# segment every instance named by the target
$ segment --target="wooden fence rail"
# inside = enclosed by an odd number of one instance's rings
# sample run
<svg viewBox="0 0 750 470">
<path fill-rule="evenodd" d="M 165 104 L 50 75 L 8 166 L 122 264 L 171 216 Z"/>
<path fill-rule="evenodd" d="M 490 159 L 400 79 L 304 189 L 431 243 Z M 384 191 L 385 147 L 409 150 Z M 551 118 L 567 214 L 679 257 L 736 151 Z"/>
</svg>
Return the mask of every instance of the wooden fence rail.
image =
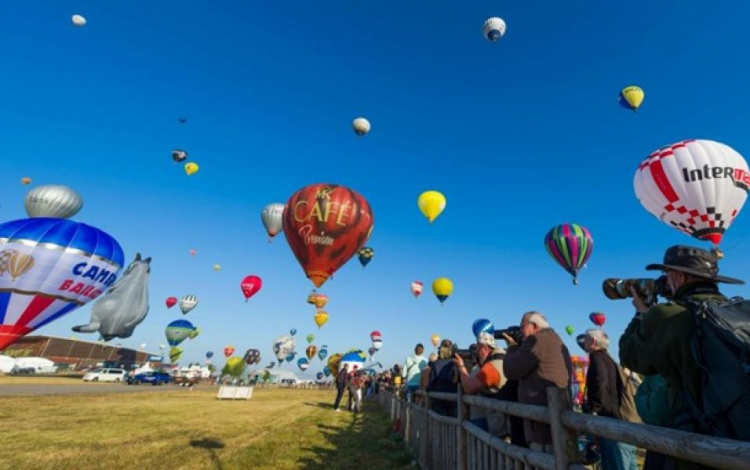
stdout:
<svg viewBox="0 0 750 470">
<path fill-rule="evenodd" d="M 723 469 L 750 469 L 750 443 L 712 437 L 648 425 L 629 423 L 619 420 L 573 412 L 568 391 L 560 388 L 548 388 L 548 407 L 528 405 L 475 396 L 464 396 L 460 389 L 457 394 L 415 392 L 421 403 L 409 402 L 382 388 L 376 396 L 394 423 L 398 421 L 406 443 L 416 455 L 421 468 L 428 470 L 503 469 L 521 470 L 540 469 L 550 470 L 581 469 L 578 444 L 580 434 L 615 440 L 683 459 Z M 551 426 L 554 454 L 515 446 L 481 429 L 469 420 L 467 411 L 469 407 L 476 407 L 547 424 Z M 443 400 L 458 403 L 456 417 L 443 416 L 430 409 L 432 400 Z"/>
</svg>

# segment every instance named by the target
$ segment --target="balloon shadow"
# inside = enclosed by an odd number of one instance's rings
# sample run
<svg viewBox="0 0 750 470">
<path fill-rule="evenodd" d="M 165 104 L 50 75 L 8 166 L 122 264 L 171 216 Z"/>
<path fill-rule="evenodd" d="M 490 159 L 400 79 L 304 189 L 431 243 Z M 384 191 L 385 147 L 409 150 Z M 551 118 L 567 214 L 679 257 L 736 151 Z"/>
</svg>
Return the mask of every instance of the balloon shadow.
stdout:
<svg viewBox="0 0 750 470">
<path fill-rule="evenodd" d="M 201 439 L 194 439 L 190 441 L 189 445 L 194 448 L 205 449 L 208 453 L 210 459 L 216 469 L 220 470 L 224 469 L 216 452 L 217 449 L 222 449 L 225 447 L 224 443 L 217 439 L 209 438 L 203 438 Z"/>
</svg>

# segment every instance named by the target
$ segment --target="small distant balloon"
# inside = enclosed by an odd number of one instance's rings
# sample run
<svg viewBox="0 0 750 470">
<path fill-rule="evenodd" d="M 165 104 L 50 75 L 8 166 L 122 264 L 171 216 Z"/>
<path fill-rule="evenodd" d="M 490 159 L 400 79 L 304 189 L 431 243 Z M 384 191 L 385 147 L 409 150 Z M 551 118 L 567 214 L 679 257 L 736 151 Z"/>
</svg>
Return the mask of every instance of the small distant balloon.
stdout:
<svg viewBox="0 0 750 470">
<path fill-rule="evenodd" d="M 262 287 L 262 280 L 260 277 L 253 275 L 247 275 L 241 282 L 240 286 L 243 294 L 247 302 L 249 298 L 256 294 Z"/>
<path fill-rule="evenodd" d="M 182 297 L 179 303 L 180 308 L 183 314 L 186 314 L 196 307 L 198 303 L 198 298 L 194 295 L 186 295 Z"/>
<path fill-rule="evenodd" d="M 571 337 L 574 332 L 574 327 L 570 325 L 569 325 L 565 327 L 566 334 L 567 333 Z"/>
<path fill-rule="evenodd" d="M 197 252 L 197 250 L 193 249 L 192 248 L 189 252 L 189 253 L 191 256 L 195 256 Z"/>
<path fill-rule="evenodd" d="M 314 316 L 314 320 L 319 329 L 320 328 L 327 322 L 329 318 L 329 314 L 326 312 L 322 310 L 318 310 Z"/>
<path fill-rule="evenodd" d="M 167 307 L 167 308 L 171 308 L 175 305 L 177 304 L 178 300 L 176 297 L 168 297 L 165 302 Z"/>
<path fill-rule="evenodd" d="M 187 121 L 186 117 L 181 116 L 181 117 L 178 118 L 178 121 L 182 124 L 186 123 Z"/>
<path fill-rule="evenodd" d="M 213 264 L 213 270 L 215 271 L 219 271 L 221 270 L 221 266 L 219 264 L 215 264 L 214 266 Z"/>
<path fill-rule="evenodd" d="M 432 286 L 433 292 L 440 302 L 441 306 L 445 302 L 452 293 L 454 288 L 453 284 L 451 280 L 447 278 L 439 278 L 434 280 Z"/>
<path fill-rule="evenodd" d="M 357 117 L 359 118 L 354 119 L 352 125 L 355 132 L 357 136 L 363 136 L 369 132 L 371 128 L 371 124 L 367 119 L 362 117 Z"/>
<path fill-rule="evenodd" d="M 411 291 L 415 298 L 417 298 L 421 295 L 423 288 L 423 283 L 420 281 L 414 281 L 416 282 L 412 282 L 410 287 Z"/>
<path fill-rule="evenodd" d="M 261 213 L 261 220 L 267 232 L 269 244 L 277 234 L 283 231 L 283 216 L 285 204 L 281 203 L 272 203 L 265 206 Z"/>
<path fill-rule="evenodd" d="M 297 331 L 295 328 L 291 328 L 293 329 L 290 329 L 290 335 L 292 336 L 296 335 Z"/>
<path fill-rule="evenodd" d="M 504 36 L 506 29 L 506 25 L 505 21 L 501 18 L 497 17 L 491 17 L 486 20 L 483 25 L 483 34 L 486 39 L 491 42 L 497 42 Z"/>
<path fill-rule="evenodd" d="M 422 213 L 428 220 L 430 224 L 444 211 L 446 204 L 446 199 L 444 195 L 438 191 L 430 190 L 422 193 L 418 198 L 418 206 Z"/>
<path fill-rule="evenodd" d="M 199 171 L 199 167 L 196 163 L 190 162 L 185 164 L 184 169 L 187 175 L 189 176 L 194 174 L 198 172 Z"/>
<path fill-rule="evenodd" d="M 178 163 L 182 162 L 188 158 L 188 154 L 185 150 L 176 149 L 172 151 L 171 155 L 174 162 Z"/>
<path fill-rule="evenodd" d="M 366 246 L 361 248 L 358 252 L 358 258 L 363 268 L 371 261 L 374 256 L 374 249 Z"/>
<path fill-rule="evenodd" d="M 431 342 L 434 347 L 436 347 L 439 345 L 441 338 L 439 335 L 435 334 L 434 333 L 431 337 Z"/>
<path fill-rule="evenodd" d="M 623 88 L 618 97 L 618 103 L 625 108 L 636 112 L 643 102 L 645 95 L 643 90 L 637 86 L 630 86 Z"/>
<path fill-rule="evenodd" d="M 71 18 L 73 24 L 77 27 L 81 27 L 85 25 L 86 25 L 87 21 L 83 16 L 77 14 L 73 14 Z"/>
<path fill-rule="evenodd" d="M 20 179 L 22 185 L 27 185 L 31 183 L 32 181 L 32 179 L 28 177 L 24 177 Z"/>
<path fill-rule="evenodd" d="M 589 317 L 593 324 L 601 328 L 606 321 L 606 315 L 602 313 L 596 312 L 592 313 L 591 313 Z"/>
</svg>

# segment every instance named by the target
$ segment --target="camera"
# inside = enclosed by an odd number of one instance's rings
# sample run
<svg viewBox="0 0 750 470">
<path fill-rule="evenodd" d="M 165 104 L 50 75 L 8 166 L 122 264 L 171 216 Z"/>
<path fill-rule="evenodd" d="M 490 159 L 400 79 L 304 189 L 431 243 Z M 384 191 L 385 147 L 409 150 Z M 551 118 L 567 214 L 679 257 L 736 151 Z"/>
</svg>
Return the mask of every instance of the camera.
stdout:
<svg viewBox="0 0 750 470">
<path fill-rule="evenodd" d="M 504 329 L 494 331 L 494 339 L 505 339 L 503 334 L 506 334 L 516 341 L 516 343 L 520 344 L 522 340 L 521 329 L 519 326 L 510 326 Z"/>
<path fill-rule="evenodd" d="M 458 356 L 461 357 L 468 370 L 470 370 L 477 364 L 476 349 L 476 344 L 472 344 L 469 349 L 462 349 L 454 348 L 453 353 Z"/>
<path fill-rule="evenodd" d="M 667 299 L 672 297 L 672 293 L 667 283 L 667 276 L 663 275 L 656 279 L 643 278 L 625 279 L 610 278 L 605 280 L 602 285 L 603 293 L 610 299 L 614 300 L 632 297 L 631 288 L 634 288 L 638 295 L 643 298 L 648 305 L 656 304 L 658 295 Z"/>
</svg>

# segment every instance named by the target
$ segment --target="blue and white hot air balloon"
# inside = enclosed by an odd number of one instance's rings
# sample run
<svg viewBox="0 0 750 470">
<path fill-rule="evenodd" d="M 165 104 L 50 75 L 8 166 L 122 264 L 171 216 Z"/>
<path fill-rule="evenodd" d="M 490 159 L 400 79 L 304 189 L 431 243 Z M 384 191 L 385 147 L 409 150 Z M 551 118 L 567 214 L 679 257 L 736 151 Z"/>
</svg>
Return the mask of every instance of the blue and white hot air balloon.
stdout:
<svg viewBox="0 0 750 470">
<path fill-rule="evenodd" d="M 486 39 L 491 42 L 496 42 L 500 40 L 504 35 L 506 30 L 506 25 L 505 21 L 501 18 L 497 17 L 491 17 L 486 20 L 483 25 L 483 34 Z"/>
<path fill-rule="evenodd" d="M 0 224 L 0 351 L 21 337 L 61 317 L 101 295 L 106 289 L 114 284 L 124 263 L 123 249 L 112 236 L 94 227 L 82 223 L 56 218 L 37 217 L 11 221 Z"/>
<path fill-rule="evenodd" d="M 348 365 L 348 370 L 350 372 L 356 369 L 357 370 L 363 369 L 365 361 L 367 356 L 363 351 L 359 350 L 353 350 L 344 354 L 339 363 L 339 370 Z"/>
</svg>

